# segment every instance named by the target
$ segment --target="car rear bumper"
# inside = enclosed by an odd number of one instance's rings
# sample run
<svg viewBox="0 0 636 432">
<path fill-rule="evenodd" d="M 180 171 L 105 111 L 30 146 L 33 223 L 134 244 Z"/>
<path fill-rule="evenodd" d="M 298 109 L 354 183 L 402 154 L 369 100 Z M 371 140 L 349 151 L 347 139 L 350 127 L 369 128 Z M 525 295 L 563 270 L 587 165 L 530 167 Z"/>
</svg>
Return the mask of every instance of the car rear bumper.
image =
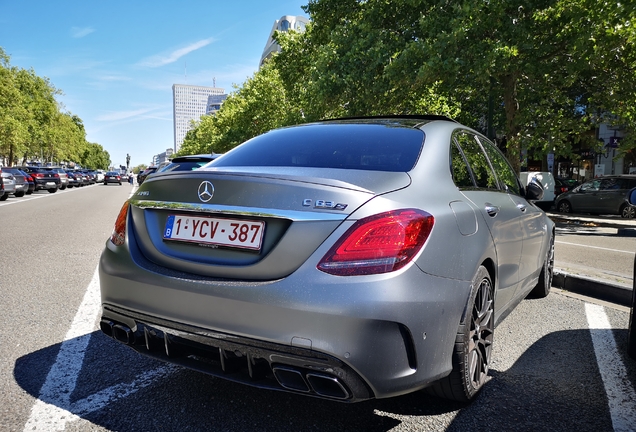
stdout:
<svg viewBox="0 0 636 432">
<path fill-rule="evenodd" d="M 423 388 L 449 373 L 452 367 L 451 356 L 459 323 L 470 288 L 470 282 L 436 277 L 423 273 L 415 265 L 395 274 L 345 278 L 328 275 L 316 270 L 303 267 L 284 279 L 263 282 L 216 280 L 172 271 L 147 261 L 136 248 L 115 247 L 109 240 L 100 260 L 100 280 L 103 311 L 101 328 L 106 334 L 144 354 L 253 386 L 273 388 L 348 402 L 376 398 L 393 397 Z"/>
<path fill-rule="evenodd" d="M 59 181 L 58 182 L 48 181 L 37 181 L 35 185 L 35 190 L 46 190 L 56 188 L 54 189 L 59 189 L 61 185 Z"/>
</svg>

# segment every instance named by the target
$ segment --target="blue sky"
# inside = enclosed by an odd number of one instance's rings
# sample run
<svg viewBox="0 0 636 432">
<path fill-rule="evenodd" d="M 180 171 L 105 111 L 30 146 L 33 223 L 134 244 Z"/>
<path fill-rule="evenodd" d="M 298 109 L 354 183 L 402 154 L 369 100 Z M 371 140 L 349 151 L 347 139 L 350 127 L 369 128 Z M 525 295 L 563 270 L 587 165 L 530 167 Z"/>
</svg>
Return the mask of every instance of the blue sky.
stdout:
<svg viewBox="0 0 636 432">
<path fill-rule="evenodd" d="M 121 1 L 66 0 L 60 1 L 0 0 L 0 45 L 11 58 L 11 65 L 26 69 L 33 69 L 37 75 L 49 78 L 52 84 L 65 94 L 57 98 L 67 111 L 79 116 L 84 122 L 88 141 L 100 144 L 108 151 L 114 165 L 124 164 L 127 152 L 131 157 L 131 166 L 151 163 L 152 156 L 173 147 L 172 85 L 176 83 L 209 86 L 218 86 L 231 93 L 234 84 L 240 85 L 257 70 L 260 57 L 274 22 L 284 15 L 306 15 L 301 8 L 308 0 L 279 0 Z"/>
</svg>

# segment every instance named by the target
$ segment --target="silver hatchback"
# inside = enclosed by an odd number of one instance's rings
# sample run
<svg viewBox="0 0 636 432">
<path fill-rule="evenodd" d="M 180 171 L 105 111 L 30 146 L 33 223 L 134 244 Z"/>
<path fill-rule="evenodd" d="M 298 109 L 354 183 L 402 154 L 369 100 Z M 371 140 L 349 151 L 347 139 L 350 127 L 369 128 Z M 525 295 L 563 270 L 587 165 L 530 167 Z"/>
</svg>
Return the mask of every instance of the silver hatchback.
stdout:
<svg viewBox="0 0 636 432">
<path fill-rule="evenodd" d="M 434 116 L 331 120 L 274 130 L 246 142 L 207 165 L 194 171 L 159 173 L 149 177 L 122 208 L 99 262 L 102 312 L 100 328 L 105 334 L 141 353 L 245 384 L 347 402 L 397 396 L 428 387 L 435 395 L 461 401 L 472 399 L 487 380 L 496 326 L 527 294 L 544 298 L 550 291 L 554 258 L 554 223 L 531 202 L 542 198 L 543 190 L 535 181 L 523 186 L 502 153 L 481 134 L 450 119 Z"/>
</svg>

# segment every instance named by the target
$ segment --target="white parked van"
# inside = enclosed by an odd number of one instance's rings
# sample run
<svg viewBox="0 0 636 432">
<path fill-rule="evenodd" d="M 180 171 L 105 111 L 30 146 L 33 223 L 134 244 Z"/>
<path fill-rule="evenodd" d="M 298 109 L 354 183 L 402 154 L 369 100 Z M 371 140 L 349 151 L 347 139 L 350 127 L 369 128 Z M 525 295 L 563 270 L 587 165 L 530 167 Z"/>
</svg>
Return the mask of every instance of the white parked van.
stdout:
<svg viewBox="0 0 636 432">
<path fill-rule="evenodd" d="M 522 184 L 526 185 L 534 178 L 538 180 L 544 187 L 544 195 L 542 200 L 534 203 L 546 212 L 553 206 L 555 197 L 555 181 L 552 172 L 526 171 L 520 173 L 520 179 Z"/>
</svg>

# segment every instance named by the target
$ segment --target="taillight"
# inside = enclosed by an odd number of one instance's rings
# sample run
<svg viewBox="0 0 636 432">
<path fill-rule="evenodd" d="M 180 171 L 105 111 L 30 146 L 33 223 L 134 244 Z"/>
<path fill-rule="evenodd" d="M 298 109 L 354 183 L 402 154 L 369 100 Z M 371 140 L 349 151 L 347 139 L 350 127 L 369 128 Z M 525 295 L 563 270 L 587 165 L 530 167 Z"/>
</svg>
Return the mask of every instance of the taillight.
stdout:
<svg viewBox="0 0 636 432">
<path fill-rule="evenodd" d="M 379 214 L 362 219 L 356 222 L 329 251 L 321 260 L 317 266 L 318 269 L 329 274 L 343 276 L 364 275 L 385 273 L 397 270 L 409 263 L 422 247 L 426 241 L 434 225 L 434 217 L 428 213 L 417 209 L 402 209 Z"/>
<path fill-rule="evenodd" d="M 125 243 L 126 229 L 126 223 L 129 204 L 127 200 L 122 207 L 116 220 L 114 229 L 110 239 L 112 243 L 116 246 L 120 246 Z"/>
<path fill-rule="evenodd" d="M 33 176 L 35 178 L 42 178 L 45 176 L 41 173 L 34 173 Z"/>
</svg>

